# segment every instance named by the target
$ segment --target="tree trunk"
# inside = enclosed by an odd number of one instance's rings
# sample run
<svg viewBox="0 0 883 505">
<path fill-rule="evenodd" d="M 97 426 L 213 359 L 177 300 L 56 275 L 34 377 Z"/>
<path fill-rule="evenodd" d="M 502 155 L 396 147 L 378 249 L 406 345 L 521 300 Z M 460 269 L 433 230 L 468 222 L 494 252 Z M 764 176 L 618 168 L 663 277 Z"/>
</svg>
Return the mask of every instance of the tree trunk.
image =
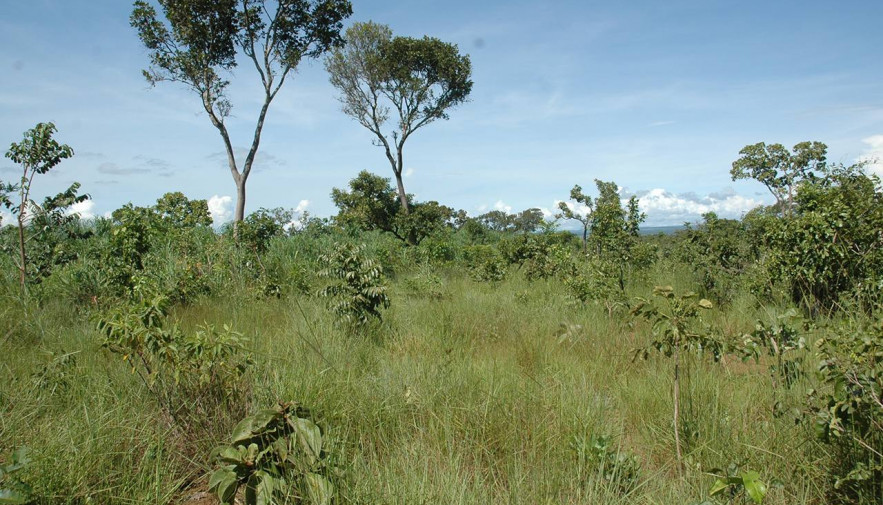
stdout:
<svg viewBox="0 0 883 505">
<path fill-rule="evenodd" d="M 403 134 L 401 141 L 397 145 L 397 153 L 396 166 L 394 168 L 400 201 L 405 215 L 408 215 L 410 210 L 408 205 L 407 196 L 403 183 L 402 177 L 403 169 L 403 146 L 404 142 L 407 137 Z"/>
<path fill-rule="evenodd" d="M 674 374 L 673 397 L 674 404 L 673 409 L 673 418 L 677 460 L 678 464 L 678 471 L 680 475 L 682 464 L 682 458 L 680 437 L 679 428 L 679 407 L 680 393 L 679 370 L 679 344 L 677 344 L 674 350 Z"/>
<path fill-rule="evenodd" d="M 246 177 L 240 177 L 236 180 L 237 196 L 234 218 L 234 226 L 243 221 L 244 215 L 246 196 Z"/>
<path fill-rule="evenodd" d="M 24 234 L 24 225 L 23 218 L 24 220 L 23 210 L 20 210 L 18 218 L 18 235 L 19 241 L 20 263 L 19 267 L 20 275 L 20 285 L 23 293 L 25 289 L 26 269 L 26 258 Z"/>
<path fill-rule="evenodd" d="M 395 176 L 397 184 L 398 192 L 399 197 L 403 212 L 407 215 L 409 212 L 409 207 L 402 178 L 401 170 L 395 172 Z"/>
</svg>

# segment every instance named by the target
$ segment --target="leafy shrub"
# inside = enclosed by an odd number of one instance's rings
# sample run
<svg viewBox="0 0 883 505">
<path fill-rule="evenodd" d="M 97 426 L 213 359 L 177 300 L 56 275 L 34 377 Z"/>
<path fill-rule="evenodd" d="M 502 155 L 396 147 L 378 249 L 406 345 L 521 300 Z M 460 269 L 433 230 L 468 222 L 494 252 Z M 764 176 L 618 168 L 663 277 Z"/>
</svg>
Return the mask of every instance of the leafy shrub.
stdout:
<svg viewBox="0 0 883 505">
<path fill-rule="evenodd" d="M 803 356 L 797 353 L 807 345 L 802 330 L 799 326 L 802 320 L 794 309 L 790 309 L 776 318 L 776 322 L 769 324 L 762 321 L 757 321 L 754 332 L 744 336 L 740 348 L 744 357 L 752 357 L 758 362 L 762 349 L 766 349 L 768 355 L 775 358 L 775 364 L 771 365 L 770 370 L 775 378 L 780 379 L 789 387 L 803 375 Z"/>
<path fill-rule="evenodd" d="M 616 310 L 626 307 L 627 300 L 619 278 L 621 271 L 618 266 L 607 260 L 591 258 L 571 270 L 569 274 L 564 277 L 563 282 L 571 297 L 580 303 L 592 302 L 598 304 L 603 305 L 611 318 Z"/>
<path fill-rule="evenodd" d="M 443 230 L 453 214 L 453 210 L 434 201 L 422 202 L 413 202 L 413 195 L 407 195 L 408 209 L 404 209 L 395 189 L 389 179 L 363 171 L 349 182 L 349 191 L 333 188 L 331 196 L 340 213 L 334 218 L 336 223 L 344 227 L 361 229 L 365 231 L 380 230 L 391 234 L 401 241 L 409 245 L 418 245 L 425 239 Z"/>
<path fill-rule="evenodd" d="M 810 409 L 815 417 L 817 434 L 832 450 L 830 473 L 833 479 L 830 495 L 831 503 L 849 503 L 874 504 L 883 502 L 883 323 L 878 322 L 872 327 L 843 328 L 818 342 L 819 374 L 823 386 L 821 390 L 810 392 Z"/>
<path fill-rule="evenodd" d="M 691 268 L 704 294 L 715 299 L 719 302 L 731 302 L 738 291 L 741 277 L 751 259 L 749 247 L 743 223 L 734 220 L 720 219 L 714 212 L 703 214 L 704 222 L 696 228 L 688 227 L 683 233 L 683 240 L 679 249 L 681 260 Z"/>
<path fill-rule="evenodd" d="M 802 305 L 811 313 L 828 312 L 838 309 L 843 297 L 877 284 L 876 280 L 883 278 L 883 236 L 878 231 L 883 228 L 883 198 L 878 177 L 865 175 L 860 166 L 834 168 L 823 178 L 804 183 L 798 188 L 795 215 L 779 219 L 769 218 L 764 239 L 767 246 L 767 259 L 768 271 L 771 278 L 788 286 L 793 301 Z"/>
<path fill-rule="evenodd" d="M 140 300 L 117 308 L 99 319 L 98 328 L 103 336 L 103 347 L 122 357 L 140 378 L 168 420 L 185 434 L 198 441 L 211 437 L 218 423 L 222 425 L 231 418 L 240 417 L 247 407 L 248 385 L 244 379 L 253 362 L 245 350 L 243 336 L 226 326 L 220 331 L 209 325 L 201 326 L 194 333 L 184 334 L 176 325 L 167 323 L 169 301 L 165 296 L 152 294 L 136 288 Z"/>
<path fill-rule="evenodd" d="M 523 234 L 501 240 L 499 246 L 501 253 L 508 263 L 520 265 L 529 280 L 554 277 L 569 271 L 572 265 L 571 251 L 573 247 L 573 235 L 566 233 Z"/>
<path fill-rule="evenodd" d="M 291 403 L 280 403 L 276 408 L 264 410 L 242 420 L 233 430 L 231 443 L 217 448 L 214 452 L 221 467 L 214 471 L 210 477 L 209 486 L 223 504 L 233 504 L 240 487 L 244 487 L 244 503 L 248 505 L 266 504 L 305 503 L 324 505 L 331 503 L 334 487 L 329 479 L 330 469 L 326 459 L 325 445 L 320 428 L 308 419 L 309 412 Z"/>
<path fill-rule="evenodd" d="M 387 289 L 384 285 L 383 267 L 376 261 L 364 256 L 365 245 L 340 244 L 329 254 L 320 256 L 320 262 L 324 267 L 319 273 L 319 278 L 328 279 L 332 282 L 320 291 L 320 295 L 329 299 L 329 308 L 341 318 L 341 322 L 354 326 L 365 325 L 373 319 L 379 321 L 383 318 L 380 310 L 389 307 L 390 302 L 386 293 Z"/>
<path fill-rule="evenodd" d="M 250 214 L 241 222 L 230 228 L 230 232 L 235 231 L 239 245 L 255 255 L 262 255 L 269 249 L 271 239 L 285 234 L 285 227 L 290 223 L 293 216 L 292 212 L 280 208 L 274 209 L 262 208 Z"/>
<path fill-rule="evenodd" d="M 465 253 L 467 258 L 469 275 L 475 280 L 481 282 L 501 282 L 506 276 L 507 272 L 506 263 L 503 257 L 498 250 L 491 246 L 483 245 L 467 246 Z"/>
</svg>

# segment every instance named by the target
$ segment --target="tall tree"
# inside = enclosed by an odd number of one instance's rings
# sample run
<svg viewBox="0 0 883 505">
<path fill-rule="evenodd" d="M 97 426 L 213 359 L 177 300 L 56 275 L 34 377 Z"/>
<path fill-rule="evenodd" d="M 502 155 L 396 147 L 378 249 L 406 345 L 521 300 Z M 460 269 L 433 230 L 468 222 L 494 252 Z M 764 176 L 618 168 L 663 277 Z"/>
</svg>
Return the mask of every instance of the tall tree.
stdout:
<svg viewBox="0 0 883 505">
<path fill-rule="evenodd" d="M 826 171 L 826 155 L 827 147 L 824 143 L 807 141 L 796 144 L 790 153 L 781 143 L 767 145 L 762 142 L 744 147 L 740 152 L 740 158 L 732 164 L 731 175 L 733 180 L 750 178 L 761 182 L 775 198 L 778 210 L 785 216 L 790 216 L 794 209 L 794 201 L 797 187 L 804 179 L 813 179 Z"/>
<path fill-rule="evenodd" d="M 343 20 L 352 14 L 350 0 L 156 0 L 164 13 L 161 19 L 152 3 L 146 0 L 136 0 L 130 21 L 149 53 L 151 64 L 144 74 L 150 84 L 165 81 L 181 83 L 199 95 L 206 113 L 222 137 L 227 156 L 228 166 L 237 188 L 237 200 L 234 217 L 236 224 L 244 218 L 247 180 L 253 167 L 268 109 L 288 76 L 304 58 L 317 58 L 327 51 L 342 44 L 340 33 Z M 254 66 L 260 78 L 264 94 L 248 153 L 242 161 L 237 160 L 225 121 L 230 115 L 232 105 L 225 93 L 230 82 L 223 76 L 235 68 L 239 51 Z"/>
<path fill-rule="evenodd" d="M 405 142 L 414 132 L 438 119 L 448 119 L 447 111 L 465 101 L 472 89 L 470 57 L 459 54 L 457 46 L 434 38 L 393 37 L 389 27 L 371 22 L 354 24 L 345 33 L 346 45 L 333 51 L 325 63 L 331 82 L 339 91 L 344 113 L 356 120 L 376 136 L 375 145 L 382 147 L 395 175 L 398 195 L 404 213 L 409 213 L 409 204 L 403 181 L 403 150 Z M 385 129 L 393 109 L 396 116 L 390 129 Z"/>
<path fill-rule="evenodd" d="M 26 131 L 21 142 L 17 143 L 12 143 L 5 156 L 22 167 L 22 175 L 20 180 L 17 184 L 8 186 L 4 189 L 17 191 L 19 195 L 19 201 L 13 210 L 17 216 L 18 232 L 20 286 L 24 290 L 25 286 L 27 263 L 25 228 L 28 217 L 28 208 L 36 205 L 30 198 L 30 194 L 34 177 L 38 174 L 45 174 L 64 160 L 73 156 L 73 149 L 67 145 L 58 143 L 53 137 L 57 130 L 55 124 L 50 123 L 39 123 L 32 129 Z M 77 203 L 85 200 L 89 196 L 75 196 L 70 204 Z M 75 184 L 69 191 L 75 194 L 80 184 Z M 9 207 L 12 203 L 4 196 L 3 200 Z"/>
</svg>

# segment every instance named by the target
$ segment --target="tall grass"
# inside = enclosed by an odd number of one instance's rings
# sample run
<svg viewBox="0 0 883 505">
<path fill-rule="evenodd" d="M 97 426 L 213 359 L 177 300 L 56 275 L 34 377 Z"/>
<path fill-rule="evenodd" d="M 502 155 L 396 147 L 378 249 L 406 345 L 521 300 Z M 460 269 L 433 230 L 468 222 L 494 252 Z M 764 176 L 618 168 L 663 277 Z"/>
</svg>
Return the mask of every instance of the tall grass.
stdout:
<svg viewBox="0 0 883 505">
<path fill-rule="evenodd" d="M 663 357 L 634 362 L 632 350 L 647 343 L 649 330 L 644 323 L 629 324 L 623 312 L 609 318 L 605 307 L 574 303 L 557 280 L 527 282 L 517 271 L 500 283 L 477 283 L 456 267 L 432 269 L 442 279 L 441 294 L 424 295 L 407 280 L 419 273 L 411 258 L 398 258 L 389 289 L 392 305 L 382 324 L 357 337 L 334 325 L 320 298 L 294 291 L 279 299 L 255 295 L 240 281 L 175 311 L 184 329 L 203 323 L 228 324 L 251 339 L 249 346 L 257 362 L 250 411 L 280 400 L 295 400 L 308 407 L 330 441 L 331 458 L 342 471 L 338 481 L 338 503 L 391 504 L 664 504 L 702 501 L 714 479 L 708 472 L 733 462 L 757 470 L 768 484 L 778 479 L 784 485 L 770 489 L 766 504 L 823 503 L 821 453 L 805 425 L 773 414 L 776 404 L 798 407 L 809 384 L 806 380 L 789 389 L 773 388 L 766 367 L 729 359 L 720 365 L 693 359 L 685 386 L 684 423 L 690 433 L 685 444 L 686 467 L 681 477 L 676 467 L 671 418 L 671 366 Z M 4 297 L 0 355 L 0 455 L 24 444 L 32 449 L 35 461 L 23 473 L 42 503 L 176 503 L 205 488 L 211 457 L 185 459 L 150 395 L 119 357 L 101 350 L 89 312 L 67 302 L 27 303 Z M 611 436 L 617 452 L 635 456 L 641 469 L 625 490 L 579 458 L 575 444 L 592 436 Z M 746 295 L 714 313 L 714 324 L 731 332 L 748 331 L 763 314 Z M 687 272 L 663 263 L 629 287 L 629 296 L 647 295 L 655 284 L 670 284 L 683 291 L 691 287 Z M 323 244 L 288 241 L 274 244 L 265 260 L 276 268 L 313 257 Z M 65 352 L 76 358 L 53 373 L 55 389 L 33 377 Z M 382 242 L 372 244 L 373 250 L 404 254 Z M 558 335 L 562 322 L 573 330 L 563 339 Z"/>
</svg>

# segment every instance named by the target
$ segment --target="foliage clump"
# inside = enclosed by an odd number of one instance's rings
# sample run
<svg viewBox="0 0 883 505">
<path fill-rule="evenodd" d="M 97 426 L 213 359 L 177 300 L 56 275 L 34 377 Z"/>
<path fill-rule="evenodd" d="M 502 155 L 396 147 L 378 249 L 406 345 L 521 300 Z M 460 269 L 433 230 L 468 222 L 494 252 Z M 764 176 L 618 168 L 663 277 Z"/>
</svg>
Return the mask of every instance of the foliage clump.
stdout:
<svg viewBox="0 0 883 505">
<path fill-rule="evenodd" d="M 591 478 L 599 480 L 607 488 L 619 494 L 628 495 L 636 488 L 640 480 L 640 464 L 637 457 L 614 445 L 612 437 L 606 435 L 596 436 L 580 435 L 573 437 L 570 444 L 571 448 L 576 454 L 580 470 L 584 468 Z"/>
<path fill-rule="evenodd" d="M 216 448 L 214 454 L 220 467 L 211 474 L 209 487 L 224 505 L 236 502 L 237 492 L 242 488 L 243 502 L 247 505 L 303 504 L 320 505 L 330 504 L 334 494 L 334 487 L 330 479 L 332 469 L 327 462 L 327 442 L 320 428 L 309 419 L 309 411 L 292 403 L 281 403 L 273 408 L 261 411 L 240 421 L 233 430 L 230 443 Z"/>
<path fill-rule="evenodd" d="M 319 272 L 318 276 L 331 282 L 320 291 L 321 296 L 327 298 L 330 310 L 340 317 L 339 322 L 354 327 L 366 325 L 373 320 L 382 321 L 381 309 L 389 308 L 390 302 L 384 280 L 383 267 L 375 260 L 365 256 L 365 245 L 340 244 L 330 253 L 320 256 L 320 262 L 324 268 Z"/>
<path fill-rule="evenodd" d="M 833 481 L 829 498 L 832 503 L 880 503 L 883 498 L 883 323 L 877 322 L 872 325 L 846 326 L 834 331 L 817 343 L 819 363 L 818 373 L 821 384 L 818 390 L 812 391 L 809 397 L 811 410 L 814 415 L 817 435 L 832 451 L 829 469 Z"/>
<path fill-rule="evenodd" d="M 246 378 L 254 362 L 245 348 L 246 338 L 225 325 L 220 331 L 211 325 L 203 325 L 193 332 L 185 333 L 174 323 L 169 322 L 169 302 L 167 297 L 153 293 L 147 288 L 138 288 L 136 300 L 113 309 L 99 318 L 98 329 L 102 336 L 102 347 L 121 357 L 140 379 L 170 425 L 180 431 L 186 440 L 211 440 L 211 434 L 218 426 L 238 417 L 247 407 L 250 388 Z"/>
</svg>

